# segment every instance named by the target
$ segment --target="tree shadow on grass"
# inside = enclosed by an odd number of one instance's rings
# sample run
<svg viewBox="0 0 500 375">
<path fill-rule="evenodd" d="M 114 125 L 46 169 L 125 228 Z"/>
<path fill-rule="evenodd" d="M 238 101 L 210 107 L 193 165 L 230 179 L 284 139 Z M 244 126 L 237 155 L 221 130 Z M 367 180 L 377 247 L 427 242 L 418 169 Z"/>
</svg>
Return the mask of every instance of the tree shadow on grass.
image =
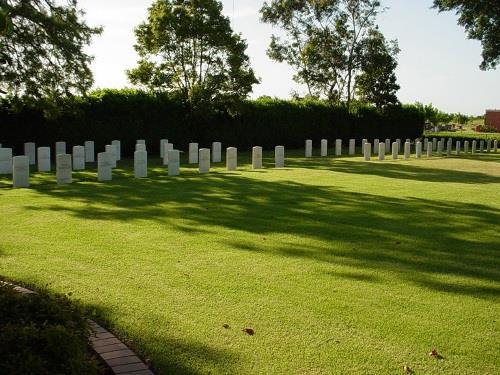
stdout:
<svg viewBox="0 0 500 375">
<path fill-rule="evenodd" d="M 293 181 L 269 181 L 247 177 L 238 173 L 213 173 L 203 176 L 190 172 L 174 178 L 165 176 L 162 171 L 154 170 L 148 179 L 133 179 L 123 172 L 111 182 L 96 184 L 76 183 L 65 186 L 33 186 L 39 193 L 57 198 L 49 204 L 41 204 L 26 208 L 34 210 L 50 210 L 64 212 L 86 220 L 108 220 L 130 222 L 137 220 L 151 220 L 165 226 L 178 228 L 188 235 L 199 233 L 217 233 L 220 227 L 261 236 L 276 233 L 297 236 L 301 239 L 268 244 L 263 241 L 247 242 L 236 237 L 223 243 L 241 251 L 254 252 L 266 252 L 289 257 L 312 259 L 327 263 L 342 264 L 364 270 L 389 272 L 402 280 L 431 290 L 485 298 L 500 297 L 499 234 L 484 230 L 500 223 L 500 212 L 486 205 L 427 199 L 386 197 L 378 195 L 344 191 L 332 186 L 325 187 L 298 183 Z M 409 166 L 384 165 L 387 174 L 399 178 L 405 168 L 416 178 L 420 172 L 430 180 L 441 175 L 436 172 Z M 453 176 L 441 181 L 459 180 L 459 176 L 480 182 L 488 179 L 477 174 L 454 172 Z M 465 277 L 471 280 L 470 286 L 461 287 L 448 280 L 448 276 Z M 341 247 L 332 248 L 329 244 L 341 242 Z M 183 225 L 178 224 L 175 218 L 183 218 Z M 358 173 L 363 173 L 364 167 L 357 166 Z M 68 201 L 81 203 L 68 205 Z"/>
</svg>

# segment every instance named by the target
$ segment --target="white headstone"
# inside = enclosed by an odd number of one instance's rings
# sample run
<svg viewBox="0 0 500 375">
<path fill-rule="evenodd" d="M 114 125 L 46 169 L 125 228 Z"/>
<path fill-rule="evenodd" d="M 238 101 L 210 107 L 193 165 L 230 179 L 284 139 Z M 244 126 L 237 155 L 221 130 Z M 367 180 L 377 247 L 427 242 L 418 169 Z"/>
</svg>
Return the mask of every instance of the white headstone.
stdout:
<svg viewBox="0 0 500 375">
<path fill-rule="evenodd" d="M 484 152 L 484 140 L 480 140 L 480 149 L 479 147 L 480 153 L 482 153 Z"/>
<path fill-rule="evenodd" d="M 474 140 L 472 142 L 472 154 L 476 153 L 477 149 L 477 142 L 478 141 Z"/>
<path fill-rule="evenodd" d="M 370 143 L 364 143 L 363 149 L 364 155 L 364 159 L 365 161 L 369 161 L 371 157 L 371 153 L 372 147 Z"/>
<path fill-rule="evenodd" d="M 379 160 L 384 160 L 385 158 L 385 143 L 381 142 L 383 143 L 379 143 L 378 148 L 378 156 Z"/>
<path fill-rule="evenodd" d="M 160 157 L 163 158 L 164 158 L 165 154 L 165 150 L 164 145 L 168 143 L 168 139 L 160 139 Z"/>
<path fill-rule="evenodd" d="M 37 153 L 38 171 L 41 172 L 50 172 L 51 170 L 51 162 L 50 147 L 40 147 L 37 149 Z"/>
<path fill-rule="evenodd" d="M 137 141 L 136 139 L 136 144 L 141 144 L 146 145 L 146 141 L 143 139 L 138 139 Z"/>
<path fill-rule="evenodd" d="M 112 157 L 113 157 L 110 153 L 106 152 L 101 152 L 103 153 L 98 153 L 97 158 L 98 181 L 111 181 L 112 179 Z"/>
<path fill-rule="evenodd" d="M 494 140 L 493 145 L 493 149 L 496 154 L 498 150 L 498 140 Z"/>
<path fill-rule="evenodd" d="M 433 153 L 432 143 L 429 143 L 429 145 L 427 149 L 427 157 L 430 158 L 432 157 Z"/>
<path fill-rule="evenodd" d="M 421 141 L 417 141 L 416 144 L 416 154 L 415 154 L 417 159 L 420 159 L 422 156 L 422 143 Z"/>
<path fill-rule="evenodd" d="M 148 174 L 147 159 L 147 152 L 145 151 L 135 151 L 134 154 L 134 177 L 137 178 L 146 178 Z"/>
<path fill-rule="evenodd" d="M 0 148 L 0 174 L 12 174 L 13 164 L 12 148 Z"/>
<path fill-rule="evenodd" d="M 394 160 L 398 159 L 398 153 L 399 155 L 398 148 L 398 144 L 397 142 L 393 142 L 392 145 L 392 159 Z"/>
<path fill-rule="evenodd" d="M 320 154 L 322 157 L 326 157 L 328 154 L 328 141 L 326 139 L 322 139 L 321 142 L 321 150 Z"/>
<path fill-rule="evenodd" d="M 252 149 L 252 168 L 254 169 L 258 169 L 262 168 L 262 147 L 258 146 L 254 146 Z"/>
<path fill-rule="evenodd" d="M 116 154 L 117 156 L 116 150 L 116 146 L 112 145 L 107 145 L 106 144 L 105 149 L 106 152 L 111 154 L 111 160 L 112 168 L 116 168 L 117 166 L 117 161 Z"/>
<path fill-rule="evenodd" d="M 194 164 L 198 163 L 198 158 L 199 152 L 198 147 L 198 143 L 189 143 L 189 151 L 188 160 L 189 164 Z"/>
<path fill-rule="evenodd" d="M 401 139 L 396 139 L 397 147 L 398 155 L 401 149 Z"/>
<path fill-rule="evenodd" d="M 437 138 L 433 138 L 432 141 L 432 149 L 433 151 L 437 150 Z"/>
<path fill-rule="evenodd" d="M 275 167 L 278 168 L 283 168 L 285 165 L 285 150 L 284 146 L 276 146 L 275 149 Z"/>
<path fill-rule="evenodd" d="M 491 139 L 488 139 L 486 142 L 486 152 L 488 152 L 488 154 L 491 150 Z"/>
<path fill-rule="evenodd" d="M 349 142 L 349 154 L 350 156 L 355 155 L 355 139 L 350 139 Z"/>
<path fill-rule="evenodd" d="M 391 152 L 391 144 L 390 139 L 386 139 L 385 142 L 385 148 L 386 154 L 390 152 Z"/>
<path fill-rule="evenodd" d="M 221 142 L 213 142 L 212 145 L 212 159 L 213 163 L 218 163 L 222 161 L 222 146 Z"/>
<path fill-rule="evenodd" d="M 364 145 L 369 141 L 366 139 L 362 139 L 361 146 L 361 151 L 364 155 Z"/>
<path fill-rule="evenodd" d="M 440 141 L 438 141 L 437 144 L 437 154 L 438 156 L 442 156 L 443 150 L 443 143 Z"/>
<path fill-rule="evenodd" d="M 77 171 L 78 170 L 84 170 L 85 168 L 85 150 L 84 146 L 73 146 L 72 152 L 73 160 L 73 170 Z"/>
<path fill-rule="evenodd" d="M 456 141 L 456 155 L 460 155 L 461 149 L 461 143 L 460 141 Z"/>
<path fill-rule="evenodd" d="M 425 138 L 424 141 L 424 151 L 427 151 L 429 141 L 428 138 Z"/>
<path fill-rule="evenodd" d="M 341 156 L 342 152 L 342 140 L 340 139 L 336 139 L 335 150 L 336 157 L 337 156 Z"/>
<path fill-rule="evenodd" d="M 171 176 L 175 176 L 180 174 L 180 151 L 178 150 L 169 150 L 168 153 L 168 175 Z"/>
<path fill-rule="evenodd" d="M 312 140 L 309 140 L 309 139 L 305 141 L 305 157 L 312 157 Z"/>
<path fill-rule="evenodd" d="M 121 159 L 121 142 L 118 140 L 114 140 L 110 143 L 115 146 L 116 150 L 116 157 L 117 161 L 120 161 Z"/>
<path fill-rule="evenodd" d="M 62 141 L 58 141 L 60 142 L 56 142 L 55 146 L 56 152 L 56 157 L 59 154 L 66 154 L 66 142 Z"/>
<path fill-rule="evenodd" d="M 464 153 L 467 154 L 469 153 L 469 141 L 464 141 Z"/>
<path fill-rule="evenodd" d="M 24 143 L 24 155 L 28 156 L 29 158 L 29 164 L 32 165 L 36 164 L 36 147 L 35 143 L 31 142 L 26 142 L 28 143 Z"/>
<path fill-rule="evenodd" d="M 56 157 L 56 176 L 57 184 L 68 184 L 72 183 L 72 158 L 70 154 L 57 154 Z"/>
<path fill-rule="evenodd" d="M 404 159 L 407 160 L 410 158 L 411 148 L 411 143 L 407 141 L 406 141 L 404 145 Z"/>
<path fill-rule="evenodd" d="M 168 165 L 168 155 L 170 154 L 167 152 L 173 150 L 173 144 L 168 142 L 163 144 L 163 164 L 164 166 Z"/>
<path fill-rule="evenodd" d="M 447 143 L 447 147 L 446 150 L 447 156 L 450 156 L 452 151 L 452 139 L 448 139 Z"/>
<path fill-rule="evenodd" d="M 13 187 L 16 188 L 29 187 L 30 184 L 29 179 L 29 156 L 16 156 L 12 158 Z"/>
<path fill-rule="evenodd" d="M 135 151 L 146 151 L 146 145 L 141 143 L 137 143 L 135 146 Z"/>
<path fill-rule="evenodd" d="M 85 152 L 85 162 L 88 163 L 93 163 L 95 162 L 95 158 L 94 141 L 86 141 L 84 142 Z"/>
<path fill-rule="evenodd" d="M 379 139 L 374 139 L 374 141 L 373 148 L 374 146 L 373 153 L 376 154 L 379 150 L 379 143 L 380 143 Z"/>
<path fill-rule="evenodd" d="M 228 171 L 232 171 L 236 170 L 237 166 L 237 148 L 233 147 L 228 147 L 226 150 L 226 167 Z"/>
<path fill-rule="evenodd" d="M 210 149 L 206 148 L 203 148 L 199 149 L 199 173 L 202 174 L 209 173 L 210 169 L 210 165 L 211 155 Z"/>
</svg>

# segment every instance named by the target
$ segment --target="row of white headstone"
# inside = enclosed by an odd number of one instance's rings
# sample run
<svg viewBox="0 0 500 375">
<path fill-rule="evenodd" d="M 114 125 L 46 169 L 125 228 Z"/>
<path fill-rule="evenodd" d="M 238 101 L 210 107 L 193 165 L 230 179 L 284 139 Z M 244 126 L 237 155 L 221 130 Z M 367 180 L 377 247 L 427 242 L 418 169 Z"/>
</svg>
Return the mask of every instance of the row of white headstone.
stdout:
<svg viewBox="0 0 500 375">
<path fill-rule="evenodd" d="M 391 145 L 391 139 L 386 139 L 384 143 L 378 139 L 374 139 L 372 146 L 371 142 L 369 147 L 373 147 L 373 154 L 380 153 L 380 144 L 384 149 L 384 154 L 388 154 L 392 151 L 394 154 L 394 147 L 396 147 L 396 154 L 401 153 L 401 139 L 397 139 Z M 430 152 L 436 151 L 441 156 L 444 152 L 445 139 L 438 140 L 437 138 L 430 139 L 424 138 L 423 145 L 420 139 L 415 140 L 415 149 L 420 141 L 423 151 Z M 498 140 L 479 140 L 479 150 L 477 141 L 473 139 L 470 149 L 472 153 L 483 152 L 497 152 L 498 148 Z M 305 141 L 305 157 L 312 157 L 313 149 L 313 141 L 309 139 Z M 320 143 L 320 156 L 324 157 L 328 155 L 328 140 L 322 139 Z M 342 156 L 342 139 L 335 139 L 335 156 Z M 355 139 L 349 139 L 348 155 L 353 156 L 356 152 L 356 143 Z M 453 143 L 452 139 L 448 139 L 446 143 L 446 154 L 450 156 L 453 151 Z M 365 146 L 368 142 L 367 138 L 361 141 L 362 152 L 365 156 L 367 151 Z M 457 154 L 461 154 L 461 141 L 456 141 L 455 150 Z M 469 141 L 464 141 L 463 146 L 463 153 L 469 153 Z M 408 144 L 411 152 L 412 141 L 407 138 L 404 145 Z M 370 154 L 372 153 L 370 148 Z"/>
</svg>

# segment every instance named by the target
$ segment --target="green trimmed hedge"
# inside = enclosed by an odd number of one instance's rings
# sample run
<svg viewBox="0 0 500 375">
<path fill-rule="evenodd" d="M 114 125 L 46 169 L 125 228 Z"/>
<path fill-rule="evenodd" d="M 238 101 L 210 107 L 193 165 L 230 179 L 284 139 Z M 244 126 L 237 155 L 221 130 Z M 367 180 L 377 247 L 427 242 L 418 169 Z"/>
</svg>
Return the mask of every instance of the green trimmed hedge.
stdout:
<svg viewBox="0 0 500 375">
<path fill-rule="evenodd" d="M 10 103 L 5 103 L 0 109 L 0 143 L 15 148 L 15 152 L 22 152 L 23 142 L 36 142 L 37 146 L 51 146 L 57 141 L 66 141 L 68 147 L 82 144 L 86 140 L 95 140 L 97 150 L 101 150 L 114 139 L 121 139 L 123 154 L 130 155 L 133 151 L 136 139 L 147 139 L 149 151 L 158 152 L 160 138 L 167 138 L 181 149 L 186 149 L 189 142 L 197 142 L 203 147 L 210 147 L 212 141 L 220 141 L 225 146 L 234 146 L 246 150 L 256 145 L 269 149 L 279 144 L 291 148 L 303 148 L 305 139 L 310 138 L 318 145 L 320 139 L 379 138 L 417 138 L 423 133 L 424 117 L 417 107 L 409 105 L 391 107 L 380 113 L 374 107 L 360 106 L 350 113 L 344 107 L 333 107 L 322 101 L 304 100 L 279 100 L 270 98 L 244 101 L 234 116 L 226 111 L 217 108 L 205 113 L 192 113 L 185 104 L 164 94 L 153 94 L 132 90 L 100 90 L 85 98 L 77 98 L 66 104 L 56 117 L 46 118 L 40 109 L 25 106 L 17 111 L 12 111 Z"/>
<path fill-rule="evenodd" d="M 424 136 L 428 138 L 450 138 L 456 141 L 460 141 L 462 142 L 467 140 L 469 141 L 474 140 L 488 140 L 488 139 L 500 141 L 500 133 L 472 133 L 450 132 L 424 132 Z"/>
</svg>

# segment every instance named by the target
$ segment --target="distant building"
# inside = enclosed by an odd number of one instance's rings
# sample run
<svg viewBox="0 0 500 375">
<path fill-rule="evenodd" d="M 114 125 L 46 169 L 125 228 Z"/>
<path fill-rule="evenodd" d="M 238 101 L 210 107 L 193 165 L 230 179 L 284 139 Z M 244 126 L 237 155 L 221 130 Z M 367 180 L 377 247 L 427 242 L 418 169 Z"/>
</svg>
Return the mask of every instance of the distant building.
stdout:
<svg viewBox="0 0 500 375">
<path fill-rule="evenodd" d="M 486 115 L 485 113 L 484 121 L 486 126 L 496 128 L 499 133 L 500 131 L 500 110 L 486 110 Z"/>
</svg>

